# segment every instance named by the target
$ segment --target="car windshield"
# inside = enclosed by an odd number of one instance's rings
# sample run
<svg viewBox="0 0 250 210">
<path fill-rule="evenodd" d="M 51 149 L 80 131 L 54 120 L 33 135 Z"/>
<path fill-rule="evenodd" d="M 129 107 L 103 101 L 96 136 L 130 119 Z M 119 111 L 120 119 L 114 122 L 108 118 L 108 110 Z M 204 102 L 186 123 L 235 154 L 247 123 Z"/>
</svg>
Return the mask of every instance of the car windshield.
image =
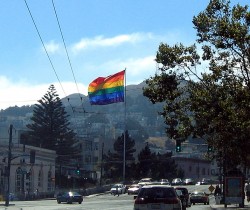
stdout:
<svg viewBox="0 0 250 210">
<path fill-rule="evenodd" d="M 137 185 L 131 185 L 130 188 L 139 188 L 139 185 L 135 184 Z"/>
<path fill-rule="evenodd" d="M 182 191 L 183 196 L 184 195 L 188 194 L 188 190 L 185 188 L 175 188 L 178 190 Z"/>
<path fill-rule="evenodd" d="M 176 190 L 177 195 L 179 196 L 183 195 L 182 191 L 180 190 Z"/>
<path fill-rule="evenodd" d="M 205 194 L 201 192 L 195 192 L 190 195 L 193 195 L 198 196 L 196 195 L 200 196 L 203 196 Z"/>
<path fill-rule="evenodd" d="M 172 188 L 164 188 L 158 187 L 155 187 L 151 188 L 142 188 L 139 193 L 138 196 L 138 198 L 171 198 L 176 197 L 176 193 L 175 195 L 174 189 L 173 191 Z"/>
<path fill-rule="evenodd" d="M 80 194 L 76 192 L 69 192 L 69 196 L 80 196 Z"/>
</svg>

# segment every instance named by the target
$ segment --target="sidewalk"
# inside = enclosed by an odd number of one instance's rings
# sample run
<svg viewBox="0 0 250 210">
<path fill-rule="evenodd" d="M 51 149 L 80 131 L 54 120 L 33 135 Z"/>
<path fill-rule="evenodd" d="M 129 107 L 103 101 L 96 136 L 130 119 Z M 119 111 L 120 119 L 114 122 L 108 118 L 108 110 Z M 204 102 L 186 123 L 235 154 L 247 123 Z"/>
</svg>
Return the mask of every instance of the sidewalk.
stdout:
<svg viewBox="0 0 250 210">
<path fill-rule="evenodd" d="M 250 201 L 249 204 L 245 198 L 244 203 L 244 208 L 240 208 L 238 204 L 235 204 L 227 205 L 227 208 L 224 207 L 224 204 L 215 204 L 215 202 L 210 204 L 211 209 L 216 210 L 222 210 L 226 209 L 233 210 L 231 209 L 246 210 L 250 210 Z"/>
</svg>

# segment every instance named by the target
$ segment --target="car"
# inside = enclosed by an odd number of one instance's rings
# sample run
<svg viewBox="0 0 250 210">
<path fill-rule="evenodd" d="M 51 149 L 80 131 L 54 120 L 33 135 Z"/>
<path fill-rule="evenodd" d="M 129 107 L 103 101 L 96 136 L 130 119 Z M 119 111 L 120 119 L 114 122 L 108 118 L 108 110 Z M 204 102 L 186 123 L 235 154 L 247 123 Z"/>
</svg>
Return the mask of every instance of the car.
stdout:
<svg viewBox="0 0 250 210">
<path fill-rule="evenodd" d="M 177 186 L 179 187 L 175 187 L 176 190 L 180 190 L 181 191 L 183 196 L 184 196 L 185 204 L 186 202 L 186 207 L 191 207 L 191 205 L 189 193 L 188 189 L 185 187 Z"/>
<path fill-rule="evenodd" d="M 125 194 L 126 192 L 126 186 L 124 184 L 118 183 L 119 184 L 114 184 L 111 188 L 110 193 L 114 195 L 121 194 Z"/>
<path fill-rule="evenodd" d="M 210 179 L 204 178 L 203 178 L 200 183 L 200 185 L 207 185 L 212 183 Z"/>
<path fill-rule="evenodd" d="M 180 178 L 174 178 L 171 183 L 171 185 L 182 185 L 182 179 Z"/>
<path fill-rule="evenodd" d="M 140 190 L 137 196 L 134 196 L 135 199 L 134 204 L 134 210 L 145 210 L 160 209 L 177 210 L 181 210 L 182 208 L 182 204 L 180 199 L 177 194 L 175 189 L 173 187 L 164 185 L 144 185 Z"/>
<path fill-rule="evenodd" d="M 196 185 L 207 185 L 212 184 L 212 180 L 205 178 L 202 179 L 198 181 L 197 181 Z"/>
<path fill-rule="evenodd" d="M 68 191 L 69 192 L 64 192 L 58 193 L 56 199 L 58 204 L 59 204 L 63 202 L 69 203 L 78 202 L 80 205 L 83 201 L 83 196 L 80 194 L 76 192 Z"/>
<path fill-rule="evenodd" d="M 183 180 L 183 185 L 194 185 L 195 183 L 194 179 L 190 178 L 187 178 Z"/>
<path fill-rule="evenodd" d="M 159 180 L 160 184 L 165 185 L 170 185 L 170 184 L 168 180 L 169 179 L 161 179 Z"/>
<path fill-rule="evenodd" d="M 209 204 L 209 195 L 204 192 L 196 191 L 194 193 L 193 191 L 190 195 L 190 201 L 194 206 L 197 203 L 203 203 L 204 205 Z"/>
<path fill-rule="evenodd" d="M 138 184 L 133 184 L 127 189 L 127 193 L 128 195 L 133 194 L 138 194 L 138 193 L 140 189 L 140 185 Z"/>
<path fill-rule="evenodd" d="M 182 210 L 186 210 L 187 206 L 186 200 L 184 195 L 183 194 L 181 190 L 176 189 L 176 192 L 181 201 L 182 205 Z"/>
<path fill-rule="evenodd" d="M 139 180 L 138 184 L 142 186 L 150 184 L 154 181 L 153 180 L 152 178 L 144 178 L 140 180 Z"/>
</svg>

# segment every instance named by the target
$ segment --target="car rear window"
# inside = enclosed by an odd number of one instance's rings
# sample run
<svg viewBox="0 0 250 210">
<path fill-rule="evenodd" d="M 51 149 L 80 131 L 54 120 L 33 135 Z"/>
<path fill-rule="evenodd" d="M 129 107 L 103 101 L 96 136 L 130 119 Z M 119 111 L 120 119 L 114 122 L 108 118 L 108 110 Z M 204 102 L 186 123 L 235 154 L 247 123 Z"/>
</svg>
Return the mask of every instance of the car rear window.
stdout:
<svg viewBox="0 0 250 210">
<path fill-rule="evenodd" d="M 183 195 L 184 195 L 188 194 L 188 190 L 185 188 L 176 188 L 177 190 L 181 190 Z"/>
<path fill-rule="evenodd" d="M 138 198 L 172 198 L 176 197 L 175 191 L 171 188 L 164 188 L 158 187 L 154 187 L 152 188 L 142 188 L 139 193 L 138 196 Z"/>
</svg>

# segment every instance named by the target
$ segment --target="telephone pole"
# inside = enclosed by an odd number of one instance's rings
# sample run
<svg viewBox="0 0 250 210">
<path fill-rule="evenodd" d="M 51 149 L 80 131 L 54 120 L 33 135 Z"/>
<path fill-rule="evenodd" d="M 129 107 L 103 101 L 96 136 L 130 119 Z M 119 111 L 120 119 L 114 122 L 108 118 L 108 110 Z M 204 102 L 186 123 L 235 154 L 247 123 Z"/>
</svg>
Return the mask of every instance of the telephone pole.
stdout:
<svg viewBox="0 0 250 210">
<path fill-rule="evenodd" d="M 5 206 L 9 206 L 9 194 L 10 188 L 9 190 L 10 186 L 10 173 L 11 159 L 12 153 L 11 155 L 12 141 L 12 134 L 13 126 L 11 123 L 9 130 L 9 143 L 8 154 L 8 158 L 7 173 L 6 171 L 7 177 L 7 187 Z"/>
</svg>

